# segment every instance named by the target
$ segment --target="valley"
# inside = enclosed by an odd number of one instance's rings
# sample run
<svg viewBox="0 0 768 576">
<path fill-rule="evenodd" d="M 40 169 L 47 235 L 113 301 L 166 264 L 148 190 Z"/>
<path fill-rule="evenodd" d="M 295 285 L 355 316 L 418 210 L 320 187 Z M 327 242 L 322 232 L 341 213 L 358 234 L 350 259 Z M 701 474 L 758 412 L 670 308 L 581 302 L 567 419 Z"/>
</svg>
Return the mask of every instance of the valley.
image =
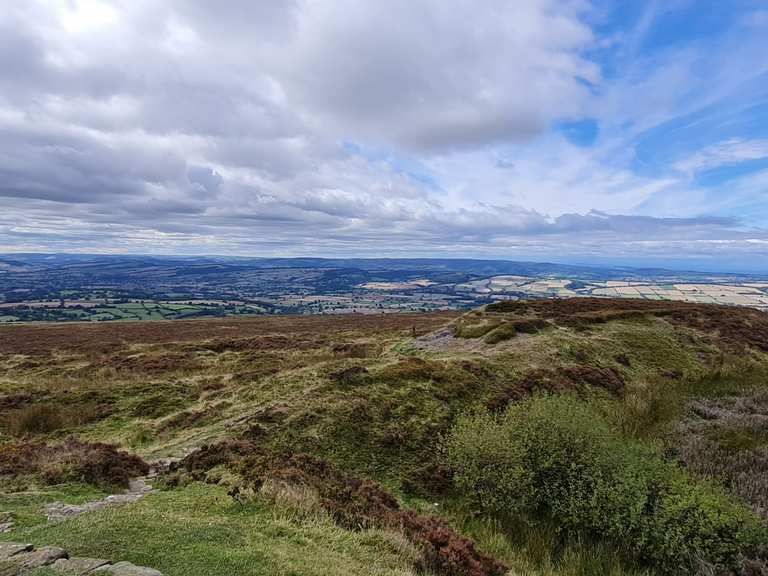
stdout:
<svg viewBox="0 0 768 576">
<path fill-rule="evenodd" d="M 626 268 L 616 269 L 491 260 L 405 259 L 283 259 L 143 257 L 83 255 L 11 255 L 0 258 L 0 323 L 34 322 L 162 320 L 249 315 L 288 314 L 378 314 L 390 312 L 424 312 L 438 310 L 464 310 L 500 300 L 588 297 L 665 300 L 732 305 L 768 310 L 768 278 L 757 275 L 736 275 Z"/>
</svg>

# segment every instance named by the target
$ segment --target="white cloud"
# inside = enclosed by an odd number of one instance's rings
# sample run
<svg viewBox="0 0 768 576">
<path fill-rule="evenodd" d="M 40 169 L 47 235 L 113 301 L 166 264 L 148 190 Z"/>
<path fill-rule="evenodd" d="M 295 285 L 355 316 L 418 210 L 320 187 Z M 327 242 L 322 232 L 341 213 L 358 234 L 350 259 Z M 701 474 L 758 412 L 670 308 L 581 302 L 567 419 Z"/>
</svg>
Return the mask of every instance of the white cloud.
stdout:
<svg viewBox="0 0 768 576">
<path fill-rule="evenodd" d="M 644 233 L 671 241 L 691 232 L 714 239 L 734 234 L 735 222 L 701 220 L 684 173 L 765 153 L 765 141 L 730 140 L 685 156 L 672 170 L 641 174 L 633 166 L 637 136 L 712 100 L 710 94 L 690 105 L 690 93 L 702 91 L 706 79 L 695 74 L 708 55 L 684 48 L 669 65 L 642 58 L 617 77 L 603 78 L 594 50 L 606 45 L 586 24 L 595 11 L 586 0 L 454 1 L 404 0 L 360 2 L 351 0 L 237 0 L 221 3 L 187 0 L 159 3 L 148 0 L 10 0 L 0 15 L 0 245 L 145 250 L 275 250 L 406 251 L 410 248 L 472 254 L 525 250 L 540 255 L 567 236 L 571 246 L 635 246 Z M 582 118 L 589 113 L 601 124 L 598 142 L 591 148 L 577 147 L 550 129 L 556 121 Z M 760 70 L 722 58 L 715 69 L 725 92 Z M 628 220 L 605 213 L 690 216 L 693 227 L 660 218 Z M 363 153 L 350 152 L 344 143 L 360 143 Z M 644 28 L 624 43 L 639 45 Z M 756 192 L 753 185 L 739 201 L 749 202 Z M 365 150 L 384 150 L 382 157 L 365 154 Z"/>
<path fill-rule="evenodd" d="M 768 140 L 746 140 L 738 138 L 734 138 L 704 148 L 674 163 L 673 169 L 692 175 L 702 171 L 713 169 L 725 165 L 738 164 L 745 161 L 768 158 Z"/>
</svg>

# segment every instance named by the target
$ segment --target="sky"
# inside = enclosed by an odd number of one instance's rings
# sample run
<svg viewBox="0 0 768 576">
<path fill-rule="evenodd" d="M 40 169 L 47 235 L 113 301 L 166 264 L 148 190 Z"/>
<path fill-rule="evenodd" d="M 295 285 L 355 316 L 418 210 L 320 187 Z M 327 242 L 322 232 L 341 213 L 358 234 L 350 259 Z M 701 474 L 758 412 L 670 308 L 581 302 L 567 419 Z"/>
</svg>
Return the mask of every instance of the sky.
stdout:
<svg viewBox="0 0 768 576">
<path fill-rule="evenodd" d="M 0 22 L 0 252 L 64 252 L 359 257 L 453 257 L 682 267 L 705 270 L 768 271 L 768 3 L 763 0 L 306 0 L 45 0 L 4 0 Z"/>
</svg>

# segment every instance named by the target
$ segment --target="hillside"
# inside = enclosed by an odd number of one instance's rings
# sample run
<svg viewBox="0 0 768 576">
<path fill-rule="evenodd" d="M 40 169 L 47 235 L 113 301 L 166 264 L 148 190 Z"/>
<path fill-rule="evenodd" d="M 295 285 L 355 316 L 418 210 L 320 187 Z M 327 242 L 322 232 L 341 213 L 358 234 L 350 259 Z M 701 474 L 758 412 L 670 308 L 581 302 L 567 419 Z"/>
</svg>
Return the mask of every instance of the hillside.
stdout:
<svg viewBox="0 0 768 576">
<path fill-rule="evenodd" d="M 75 555 L 126 561 L 160 570 L 165 576 L 231 574 L 464 574 L 474 576 L 497 574 L 768 574 L 768 314 L 752 309 L 674 302 L 585 298 L 494 303 L 470 312 L 327 316 L 276 316 L 103 324 L 20 324 L 0 327 L 0 519 L 13 525 L 0 540 L 58 546 Z M 149 469 L 154 467 L 153 492 L 119 506 L 108 505 L 55 522 L 46 519 L 45 507 L 53 502 L 76 506 L 118 493 Z"/>
</svg>

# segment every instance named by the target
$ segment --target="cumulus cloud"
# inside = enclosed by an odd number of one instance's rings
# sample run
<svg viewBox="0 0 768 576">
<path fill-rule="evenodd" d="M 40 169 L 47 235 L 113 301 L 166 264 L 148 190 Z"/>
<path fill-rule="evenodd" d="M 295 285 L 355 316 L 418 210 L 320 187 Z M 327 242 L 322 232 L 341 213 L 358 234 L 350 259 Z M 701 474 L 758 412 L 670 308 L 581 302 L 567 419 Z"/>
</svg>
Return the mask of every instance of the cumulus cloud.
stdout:
<svg viewBox="0 0 768 576">
<path fill-rule="evenodd" d="M 739 222 L 692 213 L 680 215 L 636 213 L 648 199 L 684 186 L 681 175 L 644 175 L 632 170 L 627 143 L 608 137 L 589 150 L 574 145 L 550 129 L 555 123 L 600 113 L 608 129 L 619 125 L 627 100 L 626 83 L 606 80 L 594 55 L 605 43 L 590 27 L 596 12 L 587 0 L 453 1 L 426 0 L 357 2 L 352 0 L 231 0 L 226 2 L 125 0 L 10 0 L 0 17 L 0 249 L 107 250 L 239 253 L 400 253 L 526 255 L 558 250 L 567 237 L 573 246 L 660 239 L 727 239 L 735 243 L 765 236 L 760 230 L 746 235 Z M 685 172 L 766 153 L 763 141 L 729 140 L 679 161 L 674 170 Z M 645 78 L 650 89 L 678 75 Z"/>
</svg>

